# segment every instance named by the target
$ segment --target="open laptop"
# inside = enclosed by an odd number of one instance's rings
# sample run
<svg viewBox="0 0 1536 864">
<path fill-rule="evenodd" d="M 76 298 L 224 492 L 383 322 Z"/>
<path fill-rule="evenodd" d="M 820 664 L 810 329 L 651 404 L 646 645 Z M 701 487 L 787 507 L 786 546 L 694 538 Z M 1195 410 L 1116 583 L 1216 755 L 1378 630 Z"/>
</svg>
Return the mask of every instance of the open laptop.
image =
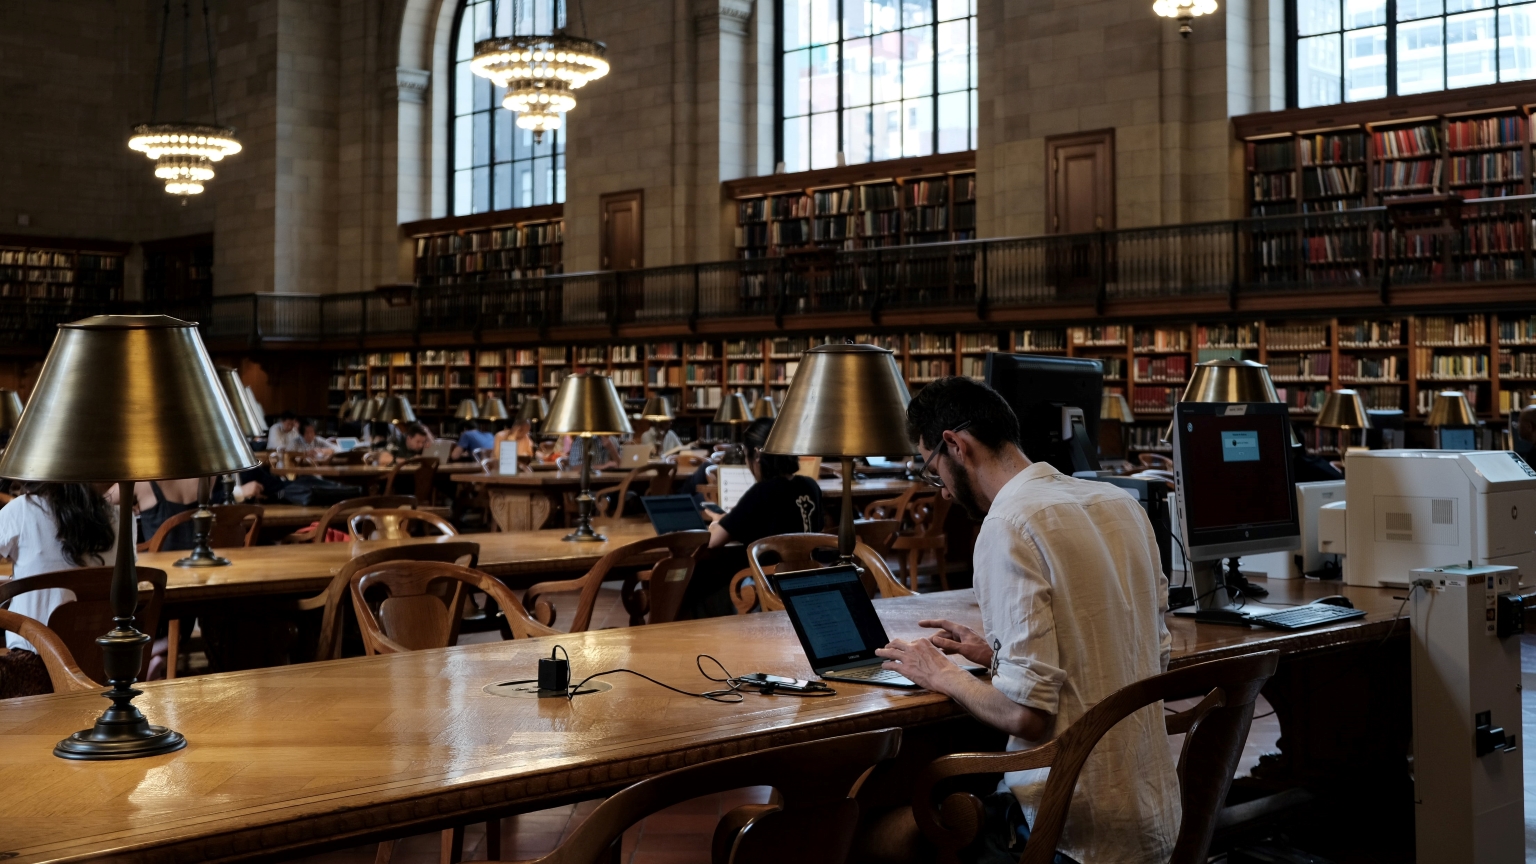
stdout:
<svg viewBox="0 0 1536 864">
<path fill-rule="evenodd" d="M 336 439 L 337 447 L 339 451 L 344 452 L 351 451 L 359 445 L 360 439 L 353 437 L 342 437 Z"/>
<path fill-rule="evenodd" d="M 822 679 L 907 688 L 919 686 L 899 673 L 880 668 L 883 661 L 873 653 L 890 641 L 855 568 L 849 564 L 832 567 L 775 574 L 768 577 L 782 602 L 815 673 Z"/>
<path fill-rule="evenodd" d="M 440 463 L 446 463 L 450 461 L 455 442 L 448 440 L 437 440 L 427 445 L 424 449 L 422 455 L 426 457 L 437 458 Z"/>
<path fill-rule="evenodd" d="M 640 499 L 657 535 L 693 530 L 706 530 L 708 526 L 699 509 L 699 499 L 697 495 L 676 494 L 672 495 L 645 496 Z"/>
<path fill-rule="evenodd" d="M 646 465 L 650 461 L 653 451 L 652 445 L 644 444 L 626 444 L 621 447 L 619 459 L 619 467 L 629 469 L 638 468 Z"/>
</svg>

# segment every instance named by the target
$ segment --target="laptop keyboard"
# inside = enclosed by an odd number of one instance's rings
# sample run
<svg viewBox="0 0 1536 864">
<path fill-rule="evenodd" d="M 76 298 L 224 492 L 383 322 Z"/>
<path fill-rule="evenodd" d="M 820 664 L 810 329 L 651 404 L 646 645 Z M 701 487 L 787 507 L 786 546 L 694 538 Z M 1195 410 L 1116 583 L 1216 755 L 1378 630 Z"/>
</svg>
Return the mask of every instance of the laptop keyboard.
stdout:
<svg viewBox="0 0 1536 864">
<path fill-rule="evenodd" d="M 884 669 L 876 665 L 837 671 L 831 674 L 839 678 L 885 682 L 909 682 L 906 678 L 898 672 Z"/>
</svg>

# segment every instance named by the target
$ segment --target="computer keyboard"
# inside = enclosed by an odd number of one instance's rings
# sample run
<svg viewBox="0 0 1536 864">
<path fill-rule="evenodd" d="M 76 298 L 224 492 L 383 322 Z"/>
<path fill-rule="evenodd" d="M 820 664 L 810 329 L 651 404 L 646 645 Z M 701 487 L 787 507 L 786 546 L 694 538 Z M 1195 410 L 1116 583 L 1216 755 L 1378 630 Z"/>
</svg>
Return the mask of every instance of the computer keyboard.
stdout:
<svg viewBox="0 0 1536 864">
<path fill-rule="evenodd" d="M 839 678 L 887 682 L 911 682 L 898 672 L 884 669 L 879 666 L 867 666 L 837 671 L 831 674 Z"/>
<path fill-rule="evenodd" d="M 1249 618 L 1254 624 L 1271 629 L 1282 630 L 1297 630 L 1366 616 L 1365 610 L 1326 604 L 1310 604 L 1268 612 L 1250 614 Z"/>
</svg>

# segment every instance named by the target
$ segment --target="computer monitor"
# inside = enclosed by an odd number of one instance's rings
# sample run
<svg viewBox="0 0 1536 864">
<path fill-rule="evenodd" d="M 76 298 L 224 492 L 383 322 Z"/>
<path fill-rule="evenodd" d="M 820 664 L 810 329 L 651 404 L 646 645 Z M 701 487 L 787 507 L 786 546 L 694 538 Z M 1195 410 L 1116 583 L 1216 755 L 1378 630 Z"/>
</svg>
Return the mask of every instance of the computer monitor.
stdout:
<svg viewBox="0 0 1536 864">
<path fill-rule="evenodd" d="M 1368 409 L 1367 413 L 1372 427 L 1366 431 L 1366 445 L 1369 450 L 1400 449 L 1405 446 L 1405 413 L 1399 409 Z"/>
<path fill-rule="evenodd" d="M 1510 413 L 1509 417 L 1508 432 L 1511 449 L 1529 464 L 1536 464 L 1536 445 L 1521 437 L 1519 427 L 1520 409 Z"/>
<path fill-rule="evenodd" d="M 1103 367 L 1098 360 L 994 352 L 986 355 L 984 371 L 986 383 L 999 393 L 1013 409 L 1019 420 L 1023 450 L 1032 461 L 1044 461 L 1066 474 L 1099 470 L 1097 447 L 1100 407 L 1103 389 Z"/>
<path fill-rule="evenodd" d="M 1300 533 L 1295 485 L 1287 447 L 1291 437 L 1287 405 L 1268 403 L 1180 403 L 1175 406 L 1174 464 L 1182 538 L 1188 559 L 1197 562 L 1256 553 L 1288 551 L 1298 548 Z"/>
<path fill-rule="evenodd" d="M 1436 432 L 1437 449 L 1456 451 L 1469 451 L 1477 449 L 1477 430 L 1472 427 L 1440 427 Z"/>
</svg>

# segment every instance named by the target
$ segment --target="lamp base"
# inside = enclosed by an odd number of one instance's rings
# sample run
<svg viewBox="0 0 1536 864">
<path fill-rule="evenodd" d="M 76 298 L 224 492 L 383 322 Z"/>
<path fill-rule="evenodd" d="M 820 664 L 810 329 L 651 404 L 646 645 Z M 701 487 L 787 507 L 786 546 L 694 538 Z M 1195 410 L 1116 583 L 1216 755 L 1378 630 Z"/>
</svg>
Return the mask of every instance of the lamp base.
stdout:
<svg viewBox="0 0 1536 864">
<path fill-rule="evenodd" d="M 175 561 L 173 566 L 190 568 L 217 567 L 230 566 L 231 562 L 228 560 L 210 553 L 205 557 L 195 551 L 191 556 Z"/>
<path fill-rule="evenodd" d="M 606 542 L 606 536 L 597 533 L 589 526 L 580 526 L 577 530 L 563 537 L 562 540 L 566 541 L 585 542 Z"/>
<path fill-rule="evenodd" d="M 54 747 L 54 755 L 61 758 L 86 761 L 123 760 L 159 755 L 184 749 L 188 741 L 179 733 L 161 726 L 151 725 L 140 715 L 137 720 L 122 724 L 112 723 L 103 716 L 92 729 L 80 731 L 61 741 Z"/>
</svg>

